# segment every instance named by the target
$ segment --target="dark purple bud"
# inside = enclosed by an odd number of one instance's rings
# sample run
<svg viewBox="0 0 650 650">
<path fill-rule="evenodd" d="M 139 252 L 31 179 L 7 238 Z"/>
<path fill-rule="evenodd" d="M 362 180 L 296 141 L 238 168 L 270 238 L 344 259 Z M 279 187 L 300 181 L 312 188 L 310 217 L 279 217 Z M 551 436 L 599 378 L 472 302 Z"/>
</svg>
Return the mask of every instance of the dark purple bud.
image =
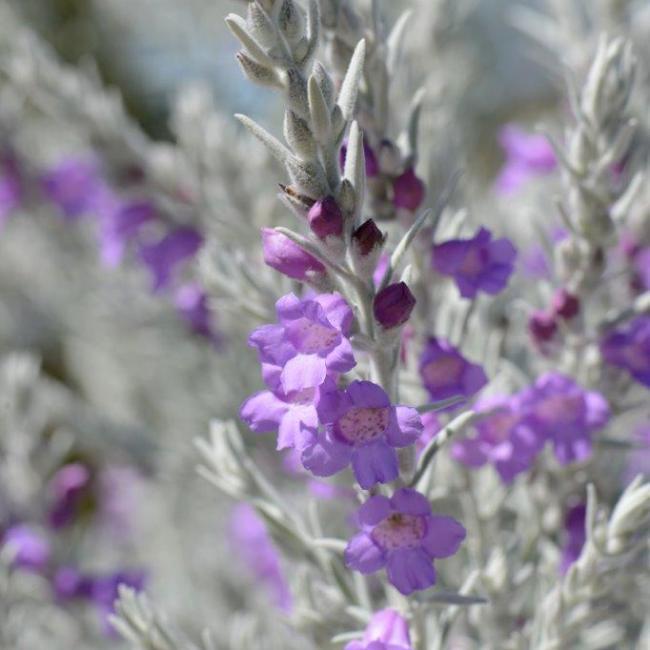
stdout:
<svg viewBox="0 0 650 650">
<path fill-rule="evenodd" d="M 553 338 L 557 330 L 557 323 L 554 314 L 541 311 L 535 311 L 529 319 L 528 326 L 529 333 L 536 343 L 548 342 Z"/>
<path fill-rule="evenodd" d="M 262 228 L 262 235 L 264 259 L 266 264 L 291 278 L 303 281 L 311 279 L 315 276 L 325 276 L 326 270 L 323 264 L 287 237 L 271 228 Z"/>
<path fill-rule="evenodd" d="M 411 166 L 393 181 L 393 203 L 396 207 L 406 209 L 412 212 L 416 211 L 423 202 L 425 194 L 425 186 L 422 180 L 416 176 L 414 169 Z"/>
<path fill-rule="evenodd" d="M 373 219 L 368 219 L 352 233 L 352 239 L 358 250 L 361 256 L 367 256 L 379 247 L 383 246 L 385 240 L 385 236 L 379 229 Z"/>
<path fill-rule="evenodd" d="M 416 300 L 408 287 L 404 282 L 394 284 L 390 285 L 378 293 L 375 298 L 373 306 L 375 319 L 381 324 L 384 329 L 391 329 L 403 325 L 409 318 L 416 303 Z"/>
<path fill-rule="evenodd" d="M 580 302 L 578 297 L 572 294 L 565 289 L 560 289 L 554 294 L 552 301 L 553 312 L 567 321 L 577 316 L 580 310 Z"/>
<path fill-rule="evenodd" d="M 329 236 L 341 237 L 343 230 L 343 214 L 335 199 L 331 196 L 328 196 L 323 199 L 316 202 L 309 211 L 307 216 L 311 230 L 318 238 L 323 239 Z"/>
</svg>

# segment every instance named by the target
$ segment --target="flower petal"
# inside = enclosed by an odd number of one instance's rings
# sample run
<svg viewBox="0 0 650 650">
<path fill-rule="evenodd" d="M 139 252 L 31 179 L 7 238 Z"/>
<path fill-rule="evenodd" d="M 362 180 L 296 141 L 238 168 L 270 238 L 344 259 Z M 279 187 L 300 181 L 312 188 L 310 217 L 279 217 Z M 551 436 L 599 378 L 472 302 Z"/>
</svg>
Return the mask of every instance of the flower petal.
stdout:
<svg viewBox="0 0 650 650">
<path fill-rule="evenodd" d="M 350 540 L 344 552 L 344 559 L 347 567 L 358 571 L 364 574 L 374 573 L 385 565 L 386 559 L 384 551 L 376 545 L 367 533 L 359 533 Z"/>
<path fill-rule="evenodd" d="M 306 355 L 298 354 L 286 363 L 281 374 L 281 379 L 283 390 L 288 393 L 292 391 L 299 391 L 308 388 L 312 388 L 320 386 L 324 382 L 327 375 L 327 371 L 325 360 L 316 355 Z"/>
<path fill-rule="evenodd" d="M 258 433 L 272 432 L 278 429 L 280 422 L 288 410 L 288 405 L 269 391 L 263 391 L 255 394 L 248 398 L 242 405 L 240 409 L 240 417 L 254 431 Z"/>
<path fill-rule="evenodd" d="M 422 419 L 416 409 L 404 406 L 397 406 L 394 411 L 394 418 L 391 418 L 391 422 L 386 432 L 387 439 L 390 444 L 395 447 L 404 447 L 414 443 L 421 435 L 423 430 L 423 424 Z"/>
<path fill-rule="evenodd" d="M 431 516 L 427 521 L 427 533 L 423 541 L 423 547 L 430 556 L 439 558 L 450 556 L 457 552 L 458 548 L 465 538 L 466 534 L 465 528 L 457 521 L 451 517 L 443 516 Z"/>
<path fill-rule="evenodd" d="M 352 456 L 352 463 L 355 476 L 360 486 L 364 489 L 368 489 L 377 483 L 387 483 L 398 478 L 398 461 L 396 451 L 381 439 L 370 444 L 354 449 Z"/>
<path fill-rule="evenodd" d="M 402 595 L 408 595 L 417 590 L 424 590 L 436 583 L 436 575 L 431 558 L 421 549 L 401 549 L 390 553 L 387 564 L 387 571 L 388 579 Z"/>
</svg>

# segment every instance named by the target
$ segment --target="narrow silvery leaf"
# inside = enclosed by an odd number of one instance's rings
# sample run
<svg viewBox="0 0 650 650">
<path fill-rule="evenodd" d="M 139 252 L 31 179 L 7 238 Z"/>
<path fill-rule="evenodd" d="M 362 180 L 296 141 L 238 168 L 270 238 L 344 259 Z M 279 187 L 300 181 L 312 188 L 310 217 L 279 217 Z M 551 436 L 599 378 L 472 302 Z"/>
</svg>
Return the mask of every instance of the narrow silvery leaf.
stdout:
<svg viewBox="0 0 650 650">
<path fill-rule="evenodd" d="M 413 161 L 417 156 L 418 151 L 417 149 L 419 126 L 422 104 L 424 97 L 425 91 L 422 87 L 416 94 L 412 102 L 406 130 L 408 147 L 408 157 Z"/>
<path fill-rule="evenodd" d="M 275 70 L 266 67 L 258 63 L 243 52 L 239 52 L 236 56 L 239 63 L 246 77 L 253 82 L 258 84 L 276 88 L 283 89 L 284 87 Z"/>
<path fill-rule="evenodd" d="M 307 123 L 290 110 L 285 111 L 284 132 L 287 142 L 293 150 L 300 158 L 309 160 L 316 158 L 317 152 L 316 143 Z"/>
<path fill-rule="evenodd" d="M 342 210 L 346 213 L 351 214 L 354 210 L 356 202 L 356 193 L 351 183 L 348 179 L 343 179 L 341 183 L 337 199 Z"/>
<path fill-rule="evenodd" d="M 277 39 L 275 27 L 269 17 L 267 12 L 260 6 L 258 2 L 251 2 L 248 6 L 246 23 L 249 33 L 264 47 L 271 47 L 275 44 Z"/>
<path fill-rule="evenodd" d="M 304 22 L 300 9 L 296 5 L 293 0 L 283 0 L 280 5 L 277 22 L 280 29 L 289 42 L 293 43 L 298 41 L 303 34 Z"/>
<path fill-rule="evenodd" d="M 231 31 L 238 39 L 248 52 L 258 63 L 271 67 L 275 66 L 273 60 L 258 42 L 247 32 L 245 19 L 235 14 L 229 14 L 225 20 L 227 25 Z"/>
<path fill-rule="evenodd" d="M 331 111 L 335 102 L 335 88 L 333 80 L 323 65 L 319 61 L 315 61 L 312 74 L 319 86 L 324 99 Z"/>
<path fill-rule="evenodd" d="M 320 12 L 319 5 L 317 0 L 309 0 L 307 20 L 307 37 L 308 41 L 306 50 L 300 61 L 303 66 L 309 61 L 314 54 L 318 46 L 320 31 Z"/>
<path fill-rule="evenodd" d="M 364 197 L 365 185 L 365 159 L 363 147 L 363 136 L 356 120 L 351 126 L 348 139 L 347 149 L 344 173 L 345 178 L 349 180 L 354 188 L 356 193 L 355 216 L 358 216 L 361 212 Z"/>
<path fill-rule="evenodd" d="M 309 80 L 308 87 L 308 96 L 311 124 L 315 138 L 319 143 L 324 144 L 328 140 L 331 130 L 331 123 L 330 110 L 317 79 L 312 75 Z"/>
<path fill-rule="evenodd" d="M 407 10 L 401 14 L 399 18 L 396 22 L 386 42 L 387 51 L 386 66 L 389 74 L 392 74 L 396 69 L 399 62 L 404 36 L 407 24 L 412 14 L 412 10 Z"/>
<path fill-rule="evenodd" d="M 245 115 L 237 114 L 234 116 L 257 138 L 267 147 L 272 155 L 283 164 L 287 165 L 293 160 L 293 156 L 288 148 L 254 121 Z"/>
<path fill-rule="evenodd" d="M 298 160 L 294 157 L 286 164 L 294 185 L 296 185 L 298 190 L 310 198 L 316 200 L 325 196 L 330 193 L 329 187 L 320 163 L 313 161 Z"/>
<path fill-rule="evenodd" d="M 309 119 L 309 105 L 307 87 L 305 80 L 299 71 L 294 69 L 287 70 L 287 94 L 289 106 L 294 112 L 304 119 Z"/>
<path fill-rule="evenodd" d="M 366 46 L 365 40 L 362 39 L 357 46 L 350 61 L 348 68 L 339 93 L 338 102 L 345 120 L 351 120 L 354 114 L 359 87 L 362 78 Z"/>
<path fill-rule="evenodd" d="M 448 605 L 467 606 L 481 604 L 486 604 L 489 602 L 486 598 L 479 596 L 469 596 L 458 593 L 437 591 L 434 593 L 418 595 L 417 600 Z"/>
</svg>

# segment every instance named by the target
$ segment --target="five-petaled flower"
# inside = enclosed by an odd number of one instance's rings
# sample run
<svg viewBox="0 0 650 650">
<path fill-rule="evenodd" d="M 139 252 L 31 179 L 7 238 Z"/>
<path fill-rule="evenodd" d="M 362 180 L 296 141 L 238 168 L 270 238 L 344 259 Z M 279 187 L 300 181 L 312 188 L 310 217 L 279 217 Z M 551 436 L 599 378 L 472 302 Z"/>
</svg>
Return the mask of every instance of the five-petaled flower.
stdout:
<svg viewBox="0 0 650 650">
<path fill-rule="evenodd" d="M 512 243 L 506 238 L 493 240 L 490 231 L 481 227 L 473 238 L 451 240 L 434 246 L 432 252 L 432 263 L 434 270 L 444 275 L 453 277 L 461 296 L 465 298 L 473 298 L 481 291 L 493 295 L 502 291 L 506 286 L 513 271 L 517 252 Z"/>
<path fill-rule="evenodd" d="M 357 520 L 361 531 L 350 540 L 345 551 L 345 561 L 347 566 L 364 574 L 371 574 L 385 567 L 389 582 L 405 595 L 428 588 L 436 583 L 436 574 L 433 564 L 433 559 L 447 557 L 456 553 L 466 534 L 464 527 L 452 517 L 433 515 L 428 500 L 417 491 L 409 488 L 401 488 L 390 498 L 380 495 L 370 497 L 357 511 Z"/>
<path fill-rule="evenodd" d="M 319 420 L 324 426 L 302 453 L 302 464 L 317 476 L 331 476 L 351 464 L 356 478 L 361 488 L 368 489 L 378 483 L 385 483 L 395 480 L 398 475 L 398 459 L 395 449 L 412 445 L 422 433 L 422 422 L 417 410 L 404 406 L 393 406 L 383 388 L 369 381 L 354 381 L 343 391 L 322 392 L 316 405 Z"/>
</svg>

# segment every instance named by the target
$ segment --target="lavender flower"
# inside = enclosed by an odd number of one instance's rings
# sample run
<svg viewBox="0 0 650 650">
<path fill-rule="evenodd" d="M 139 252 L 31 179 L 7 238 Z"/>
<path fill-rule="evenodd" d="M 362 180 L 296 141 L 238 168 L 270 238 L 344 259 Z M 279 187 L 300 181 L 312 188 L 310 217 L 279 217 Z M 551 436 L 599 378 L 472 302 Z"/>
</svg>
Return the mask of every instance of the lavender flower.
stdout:
<svg viewBox="0 0 650 650">
<path fill-rule="evenodd" d="M 473 238 L 452 240 L 433 246 L 432 263 L 434 269 L 441 274 L 453 277 L 462 297 L 474 298 L 480 290 L 493 296 L 505 288 L 514 269 L 516 250 L 510 241 L 505 238 L 493 240 L 490 231 L 481 227 Z"/>
<path fill-rule="evenodd" d="M 565 574 L 573 563 L 579 558 L 586 539 L 586 528 L 585 524 L 586 512 L 586 503 L 580 503 L 568 509 L 564 519 L 565 537 L 565 543 L 563 547 L 560 568 L 560 573 Z"/>
<path fill-rule="evenodd" d="M 345 650 L 412 650 L 408 624 L 406 620 L 396 611 L 392 609 L 384 609 L 374 614 L 367 626 L 362 641 L 352 641 L 345 646 Z"/>
<path fill-rule="evenodd" d="M 448 341 L 430 337 L 420 357 L 419 364 L 419 371 L 424 385 L 433 401 L 439 401 L 454 397 L 468 397 L 473 395 L 487 384 L 487 376 L 481 367 L 466 360 L 454 346 Z"/>
<path fill-rule="evenodd" d="M 100 240 L 100 253 L 102 261 L 109 267 L 115 267 L 122 261 L 127 245 L 136 238 L 144 225 L 155 220 L 158 216 L 154 206 L 148 201 L 124 201 L 106 191 L 106 195 L 100 203 L 98 208 Z"/>
<path fill-rule="evenodd" d="M 200 336 L 204 337 L 217 346 L 220 342 L 220 338 L 213 328 L 211 312 L 208 305 L 208 296 L 198 283 L 192 282 L 181 286 L 175 291 L 174 302 L 177 311 L 193 332 Z"/>
<path fill-rule="evenodd" d="M 537 310 L 530 315 L 527 326 L 529 334 L 533 340 L 538 346 L 542 347 L 554 338 L 558 330 L 558 324 L 554 313 L 544 310 Z"/>
<path fill-rule="evenodd" d="M 263 326 L 254 330 L 249 338 L 249 344 L 257 349 L 263 366 L 263 375 L 268 384 L 274 376 L 279 374 L 283 392 L 288 393 L 318 387 L 324 382 L 328 374 L 346 372 L 356 365 L 349 338 L 352 322 L 352 312 L 344 299 L 338 294 L 321 294 L 312 299 L 301 300 L 293 294 L 287 294 L 276 303 L 279 324 Z"/>
<path fill-rule="evenodd" d="M 411 212 L 415 212 L 420 206 L 424 200 L 426 191 L 423 181 L 415 174 L 415 170 L 410 166 L 401 175 L 394 179 L 393 184 L 393 203 L 395 207 L 402 208 Z"/>
<path fill-rule="evenodd" d="M 277 607 L 287 613 L 291 610 L 292 604 L 291 595 L 280 565 L 279 556 L 268 534 L 264 523 L 251 506 L 247 504 L 238 504 L 231 515 L 230 528 L 230 534 L 234 549 L 247 566 L 253 576 L 270 591 Z"/>
<path fill-rule="evenodd" d="M 347 566 L 364 574 L 371 574 L 386 566 L 388 581 L 404 595 L 428 588 L 437 582 L 433 559 L 447 557 L 456 553 L 465 536 L 466 532 L 462 525 L 451 517 L 432 515 L 430 504 L 424 496 L 415 490 L 402 487 L 390 498 L 378 495 L 370 497 L 357 511 L 357 519 L 361 532 L 351 539 L 345 551 L 345 561 Z"/>
<path fill-rule="evenodd" d="M 553 150 L 544 136 L 537 134 L 530 134 L 514 124 L 510 124 L 503 127 L 499 134 L 499 142 L 505 153 L 506 160 L 497 179 L 495 184 L 497 191 L 503 194 L 510 194 L 515 192 L 530 179 L 536 176 L 550 174 L 557 166 L 557 161 Z"/>
<path fill-rule="evenodd" d="M 501 396 L 494 396 L 480 400 L 475 406 L 476 412 L 489 414 L 478 421 L 476 425 L 477 435 L 454 443 L 451 452 L 453 458 L 469 467 L 478 468 L 488 463 L 492 464 L 505 484 L 511 483 L 517 475 L 529 469 L 545 442 L 545 438 L 531 428 L 526 419 L 519 396 L 515 395 L 509 397 Z"/>
<path fill-rule="evenodd" d="M 195 229 L 188 227 L 178 227 L 165 235 L 155 243 L 142 245 L 140 249 L 140 259 L 150 271 L 152 276 L 152 291 L 157 292 L 168 287 L 172 282 L 176 268 L 194 256 L 202 245 L 203 240 L 201 236 Z"/>
<path fill-rule="evenodd" d="M 302 455 L 303 465 L 317 476 L 330 476 L 340 471 L 351 463 L 356 479 L 362 488 L 367 489 L 378 483 L 387 483 L 398 477 L 398 461 L 395 449 L 412 445 L 422 432 L 422 422 L 416 410 L 405 406 L 392 406 L 388 396 L 382 388 L 368 381 L 353 381 L 344 391 L 322 392 L 316 405 L 319 421 L 326 426 L 305 449 Z"/>
<path fill-rule="evenodd" d="M 635 285 L 638 290 L 643 291 L 650 290 L 650 247 L 645 247 L 637 252 L 634 256 L 633 260 L 634 282 Z"/>
<path fill-rule="evenodd" d="M 72 157 L 63 160 L 43 175 L 42 180 L 42 186 L 45 194 L 59 209 L 66 219 L 75 219 L 94 210 L 98 202 L 104 198 L 104 193 L 109 190 L 100 175 L 98 166 L 96 162 L 87 158 Z"/>
<path fill-rule="evenodd" d="M 592 441 L 591 437 L 592 433 L 603 427 L 609 421 L 610 411 L 606 399 L 598 392 L 585 390 L 576 384 L 571 378 L 555 372 L 549 372 L 540 377 L 533 386 L 520 394 L 521 408 L 525 411 L 526 423 L 540 436 L 552 442 L 557 459 L 563 465 L 584 460 L 591 454 Z"/>
<path fill-rule="evenodd" d="M 318 284 L 323 282 L 326 277 L 326 270 L 323 264 L 284 235 L 270 228 L 262 228 L 262 235 L 264 258 L 265 263 L 269 266 L 293 279 L 313 282 Z"/>
<path fill-rule="evenodd" d="M 417 301 L 404 281 L 386 287 L 377 294 L 374 299 L 373 306 L 374 315 L 377 322 L 386 330 L 393 329 L 402 325 L 407 322 Z"/>
<path fill-rule="evenodd" d="M 421 416 L 423 426 L 423 430 L 422 434 L 415 443 L 416 452 L 419 457 L 430 441 L 440 433 L 442 426 L 440 419 L 435 412 L 429 411 Z"/>
<path fill-rule="evenodd" d="M 41 573 L 47 568 L 51 557 L 51 548 L 48 539 L 37 529 L 27 524 L 19 523 L 6 530 L 2 539 L 3 544 L 10 549 L 13 559 L 13 565 L 26 571 Z"/>
<path fill-rule="evenodd" d="M 605 335 L 600 344 L 601 354 L 606 362 L 628 372 L 636 381 L 650 388 L 650 316 L 643 315 L 637 317 L 623 327 L 611 331 Z"/>
</svg>

